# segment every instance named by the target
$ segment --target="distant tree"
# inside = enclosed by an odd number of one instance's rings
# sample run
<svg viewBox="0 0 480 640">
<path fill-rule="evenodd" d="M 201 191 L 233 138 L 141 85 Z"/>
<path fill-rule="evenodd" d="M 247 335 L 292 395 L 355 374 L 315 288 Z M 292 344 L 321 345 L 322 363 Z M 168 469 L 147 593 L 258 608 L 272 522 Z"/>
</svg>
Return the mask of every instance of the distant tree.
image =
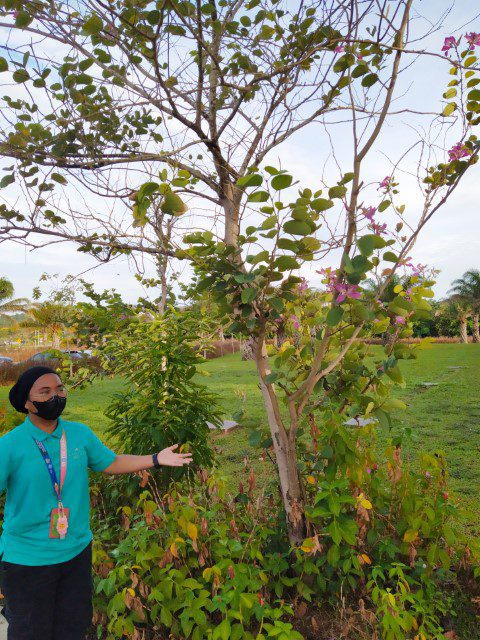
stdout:
<svg viewBox="0 0 480 640">
<path fill-rule="evenodd" d="M 462 277 L 453 281 L 451 290 L 450 291 L 457 300 L 461 300 L 462 304 L 465 309 L 470 308 L 473 325 L 473 342 L 480 343 L 479 321 L 480 309 L 480 271 L 476 269 L 470 269 L 464 273 Z"/>
<path fill-rule="evenodd" d="M 23 312 L 27 310 L 30 303 L 28 299 L 22 298 L 14 298 L 14 285 L 6 278 L 0 276 L 0 317 L 8 317 L 13 312 Z"/>
<path fill-rule="evenodd" d="M 66 324 L 71 314 L 69 308 L 63 304 L 49 301 L 39 303 L 35 303 L 29 310 L 29 317 L 21 323 L 21 326 L 36 328 L 44 331 L 45 337 L 48 335 L 52 341 L 52 346 L 56 349 L 60 348 L 60 343 L 65 330 Z"/>
<path fill-rule="evenodd" d="M 441 307 L 437 313 L 450 320 L 454 320 L 458 322 L 461 341 L 464 343 L 468 343 L 468 320 L 471 316 L 471 308 L 464 298 L 454 295 L 442 302 Z"/>
</svg>

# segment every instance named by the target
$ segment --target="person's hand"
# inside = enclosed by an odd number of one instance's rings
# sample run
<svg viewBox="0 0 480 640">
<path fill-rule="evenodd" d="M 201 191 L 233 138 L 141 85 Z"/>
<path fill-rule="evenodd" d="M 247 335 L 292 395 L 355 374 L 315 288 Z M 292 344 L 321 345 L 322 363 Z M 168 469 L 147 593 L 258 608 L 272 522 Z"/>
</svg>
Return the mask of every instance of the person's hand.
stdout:
<svg viewBox="0 0 480 640">
<path fill-rule="evenodd" d="M 174 466 L 172 467 L 181 466 L 192 462 L 192 453 L 175 453 L 173 450 L 179 446 L 177 443 L 171 446 L 164 449 L 158 453 L 157 457 L 159 464 L 167 466 Z"/>
</svg>

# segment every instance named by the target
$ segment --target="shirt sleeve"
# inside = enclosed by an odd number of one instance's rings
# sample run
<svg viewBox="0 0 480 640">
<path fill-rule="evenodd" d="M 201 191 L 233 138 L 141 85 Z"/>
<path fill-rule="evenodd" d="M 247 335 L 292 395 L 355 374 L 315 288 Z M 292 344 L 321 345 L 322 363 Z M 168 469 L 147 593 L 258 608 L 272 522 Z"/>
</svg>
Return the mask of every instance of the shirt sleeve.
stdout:
<svg viewBox="0 0 480 640">
<path fill-rule="evenodd" d="M 0 440 L 0 493 L 6 490 L 7 486 L 8 479 L 10 471 L 10 463 L 9 444 L 5 437 L 1 437 Z"/>
<path fill-rule="evenodd" d="M 94 471 L 102 471 L 112 464 L 118 455 L 106 446 L 93 432 L 90 428 L 87 427 L 87 439 L 86 448 L 88 459 L 88 467 Z"/>
</svg>

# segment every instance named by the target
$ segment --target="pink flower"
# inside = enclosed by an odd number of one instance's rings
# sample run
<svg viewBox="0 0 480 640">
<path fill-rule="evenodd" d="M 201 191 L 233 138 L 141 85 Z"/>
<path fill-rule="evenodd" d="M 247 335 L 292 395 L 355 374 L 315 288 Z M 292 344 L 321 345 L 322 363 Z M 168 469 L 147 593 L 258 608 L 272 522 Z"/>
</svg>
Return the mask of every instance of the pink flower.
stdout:
<svg viewBox="0 0 480 640">
<path fill-rule="evenodd" d="M 391 176 L 387 176 L 380 182 L 379 187 L 379 189 L 388 189 L 391 178 Z"/>
<path fill-rule="evenodd" d="M 441 51 L 445 53 L 447 56 L 450 50 L 450 49 L 455 48 L 458 44 L 458 43 L 454 36 L 449 36 L 445 38 L 443 47 L 442 47 Z"/>
<path fill-rule="evenodd" d="M 397 315 L 395 318 L 395 321 L 394 321 L 396 325 L 400 325 L 400 324 L 404 325 L 406 320 L 404 316 Z"/>
<path fill-rule="evenodd" d="M 425 477 L 427 478 L 431 478 L 431 474 L 427 471 L 425 473 Z"/>
<path fill-rule="evenodd" d="M 465 34 L 465 38 L 469 45 L 469 48 L 472 49 L 476 46 L 480 46 L 480 33 L 471 32 L 467 34 Z"/>
<path fill-rule="evenodd" d="M 373 217 L 375 214 L 377 209 L 375 207 L 371 206 L 372 207 L 362 207 L 361 211 L 362 211 L 363 214 L 368 220 L 373 221 Z"/>
<path fill-rule="evenodd" d="M 331 293 L 334 289 L 336 277 L 335 273 L 330 266 L 329 268 L 325 268 L 315 271 L 323 276 L 323 280 L 326 285 L 328 289 Z"/>
<path fill-rule="evenodd" d="M 308 283 L 305 278 L 302 278 L 300 283 L 297 286 L 299 292 L 303 292 L 308 289 Z"/>
<path fill-rule="evenodd" d="M 361 291 L 356 284 L 351 285 L 344 283 L 339 283 L 335 285 L 335 289 L 338 293 L 336 300 L 339 303 L 343 302 L 346 298 L 357 299 L 361 298 Z"/>
<path fill-rule="evenodd" d="M 366 467 L 367 474 L 371 474 L 372 473 L 372 469 L 370 467 Z"/>
<path fill-rule="evenodd" d="M 387 229 L 387 224 L 385 223 L 380 225 L 372 221 L 370 225 L 369 226 L 370 229 L 374 231 L 375 234 L 380 235 L 386 233 Z"/>
<path fill-rule="evenodd" d="M 294 326 L 297 330 L 300 328 L 300 324 L 298 319 L 296 315 L 292 315 L 290 318 Z"/>
<path fill-rule="evenodd" d="M 460 142 L 459 142 L 451 148 L 448 152 L 450 161 L 454 161 L 472 155 L 472 150 L 470 149 Z"/>
<path fill-rule="evenodd" d="M 343 45 L 339 45 L 335 47 L 334 52 L 337 53 L 341 53 L 345 51 L 345 49 Z"/>
<path fill-rule="evenodd" d="M 230 579 L 234 580 L 234 570 L 232 566 L 230 565 L 228 568 L 229 575 Z"/>
</svg>

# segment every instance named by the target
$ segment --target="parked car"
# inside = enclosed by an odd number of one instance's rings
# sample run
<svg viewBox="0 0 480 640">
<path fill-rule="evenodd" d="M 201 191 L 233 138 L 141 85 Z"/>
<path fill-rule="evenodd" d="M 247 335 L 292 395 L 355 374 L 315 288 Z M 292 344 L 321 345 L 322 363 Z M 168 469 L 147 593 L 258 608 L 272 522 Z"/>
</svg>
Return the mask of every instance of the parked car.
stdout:
<svg viewBox="0 0 480 640">
<path fill-rule="evenodd" d="M 78 350 L 65 350 L 62 352 L 70 356 L 72 360 L 79 360 L 88 357 L 88 353 L 87 355 L 86 352 Z"/>
<path fill-rule="evenodd" d="M 41 363 L 55 358 L 54 354 L 47 351 L 45 352 L 40 352 L 33 355 L 29 358 L 28 357 L 28 361 L 32 361 L 34 363 Z"/>
</svg>

